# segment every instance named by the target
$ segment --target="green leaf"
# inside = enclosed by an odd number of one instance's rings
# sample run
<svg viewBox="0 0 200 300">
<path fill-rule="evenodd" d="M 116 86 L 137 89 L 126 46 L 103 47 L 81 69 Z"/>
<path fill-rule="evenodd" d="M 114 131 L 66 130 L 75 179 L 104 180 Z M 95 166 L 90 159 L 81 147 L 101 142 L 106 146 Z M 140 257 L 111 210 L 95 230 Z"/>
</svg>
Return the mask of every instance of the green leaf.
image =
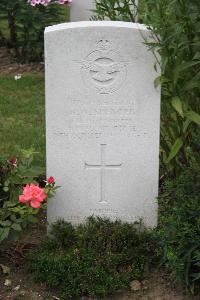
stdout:
<svg viewBox="0 0 200 300">
<path fill-rule="evenodd" d="M 17 223 L 13 223 L 11 227 L 13 229 L 16 231 L 21 231 L 22 229 L 20 225 L 20 224 Z"/>
<path fill-rule="evenodd" d="M 200 60 L 200 52 L 196 52 L 193 58 L 194 61 L 196 59 Z M 199 25 L 200 25 L 200 24 L 199 23 Z"/>
<path fill-rule="evenodd" d="M 0 228 L 0 241 L 2 241 L 8 237 L 10 230 L 10 228 L 8 227 L 4 228 Z"/>
<path fill-rule="evenodd" d="M 181 99 L 178 97 L 173 97 L 172 100 L 172 105 L 173 107 L 182 118 L 184 117 L 182 105 Z"/>
<path fill-rule="evenodd" d="M 154 81 L 154 86 L 157 87 L 162 84 L 166 82 L 169 82 L 169 79 L 168 79 L 163 76 L 158 76 Z"/>
<path fill-rule="evenodd" d="M 167 159 L 166 163 L 169 163 L 177 154 L 183 145 L 183 142 L 181 138 L 177 138 L 177 139 L 173 145 L 171 149 L 170 153 Z"/>
<path fill-rule="evenodd" d="M 6 202 L 5 208 L 6 207 L 11 207 L 9 208 L 14 207 L 19 203 L 15 203 L 11 201 L 10 201 Z"/>
<path fill-rule="evenodd" d="M 0 221 L 0 225 L 4 227 L 8 227 L 12 224 L 11 221 L 7 220 L 5 221 Z"/>
<path fill-rule="evenodd" d="M 189 111 L 185 113 L 186 118 L 187 118 L 198 125 L 200 125 L 200 115 L 197 113 L 193 111 Z"/>
<path fill-rule="evenodd" d="M 20 236 L 20 232 L 15 230 L 11 230 L 9 237 L 9 239 L 13 241 L 17 241 L 18 240 Z"/>
<path fill-rule="evenodd" d="M 182 129 L 184 134 L 186 133 L 187 129 L 191 123 L 192 121 L 188 119 L 186 119 L 186 120 L 183 124 L 183 125 Z"/>
<path fill-rule="evenodd" d="M 28 215 L 27 220 L 28 222 L 33 223 L 37 223 L 38 221 L 39 220 L 35 217 L 31 215 Z"/>
<path fill-rule="evenodd" d="M 192 79 L 188 81 L 184 87 L 183 88 L 184 91 L 187 91 L 195 88 L 199 88 L 200 84 L 200 74 L 198 74 L 194 77 L 192 77 Z"/>
<path fill-rule="evenodd" d="M 191 68 L 193 66 L 200 64 L 200 61 L 199 60 L 195 61 L 197 60 L 193 61 L 191 61 L 182 63 L 182 64 L 175 68 L 175 72 L 179 73 L 180 72 L 187 69 Z"/>
<path fill-rule="evenodd" d="M 11 215 L 10 219 L 14 222 L 16 221 L 16 215 L 12 214 L 14 215 Z"/>
<path fill-rule="evenodd" d="M 9 179 L 8 181 L 7 179 L 4 183 L 4 186 L 8 187 L 10 183 Z"/>
</svg>

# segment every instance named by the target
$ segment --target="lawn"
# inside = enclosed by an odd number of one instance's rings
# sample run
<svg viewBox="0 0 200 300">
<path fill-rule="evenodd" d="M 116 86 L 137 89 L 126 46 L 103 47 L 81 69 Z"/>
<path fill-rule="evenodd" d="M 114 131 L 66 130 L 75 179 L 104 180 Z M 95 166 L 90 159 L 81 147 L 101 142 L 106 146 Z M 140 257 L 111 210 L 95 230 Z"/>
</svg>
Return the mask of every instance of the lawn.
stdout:
<svg viewBox="0 0 200 300">
<path fill-rule="evenodd" d="M 38 153 L 35 157 L 35 163 L 41 166 L 45 166 L 45 118 L 44 95 L 44 77 L 41 75 L 25 75 L 19 80 L 14 80 L 14 76 L 0 76 L 0 157 L 7 158 L 20 155 L 22 149 L 32 149 Z"/>
<path fill-rule="evenodd" d="M 0 31 L 2 32 L 3 36 L 5 36 L 7 39 L 9 37 L 8 24 L 6 20 L 2 20 L 1 18 L 0 22 Z M 1 14 L 0 16 L 1 17 Z"/>
</svg>

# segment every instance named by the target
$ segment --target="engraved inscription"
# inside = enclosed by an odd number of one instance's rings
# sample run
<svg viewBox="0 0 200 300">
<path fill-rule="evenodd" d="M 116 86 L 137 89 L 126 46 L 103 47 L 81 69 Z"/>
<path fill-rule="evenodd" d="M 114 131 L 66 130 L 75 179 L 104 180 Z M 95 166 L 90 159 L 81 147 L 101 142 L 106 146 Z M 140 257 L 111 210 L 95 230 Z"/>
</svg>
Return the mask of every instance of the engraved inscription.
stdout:
<svg viewBox="0 0 200 300">
<path fill-rule="evenodd" d="M 108 94 L 112 93 L 120 88 L 126 78 L 126 63 L 122 61 L 121 57 L 118 53 L 112 50 L 111 43 L 107 40 L 100 40 L 97 44 L 96 49 L 89 54 L 81 63 L 81 72 L 83 81 L 87 87 L 91 88 L 92 87 L 101 94 Z"/>
<path fill-rule="evenodd" d="M 65 218 L 69 221 L 78 221 L 84 218 L 82 216 L 70 215 L 66 215 Z"/>
<path fill-rule="evenodd" d="M 120 170 L 122 165 L 122 163 L 118 164 L 106 164 L 105 151 L 106 153 L 106 144 L 101 144 L 101 159 L 100 164 L 89 164 L 85 162 L 85 168 L 87 169 L 96 170 L 100 170 L 100 198 L 99 203 L 105 204 L 106 203 L 107 203 L 105 192 L 105 174 L 106 170 Z"/>
<path fill-rule="evenodd" d="M 95 208 L 97 209 L 93 208 L 95 209 L 90 209 L 91 214 L 95 214 L 94 213 L 101 215 L 104 214 L 104 215 L 106 214 L 119 215 L 119 211 L 115 209 L 111 208 L 100 208 L 102 209 Z"/>
<path fill-rule="evenodd" d="M 135 223 L 139 221 L 140 216 L 134 215 L 123 214 L 122 212 L 111 208 L 112 209 L 106 208 L 101 209 L 97 209 L 93 208 L 95 209 L 90 209 L 91 216 L 92 215 L 96 215 L 107 218 L 109 217 L 115 220 L 119 220 L 119 219 L 123 220 L 124 219 L 129 220 Z"/>
<path fill-rule="evenodd" d="M 139 133 L 136 127 L 135 105 L 134 100 L 127 103 L 115 104 L 112 102 L 106 105 L 100 103 L 90 104 L 89 101 L 87 103 L 83 103 L 79 106 L 75 105 L 72 100 L 70 107 L 66 113 L 64 113 L 65 126 L 61 127 L 54 128 L 55 135 L 61 134 L 69 137 L 73 139 L 90 138 L 96 138 L 96 139 L 107 136 L 124 136 L 128 137 L 132 136 L 145 135 L 147 131 L 142 129 L 142 123 L 140 126 L 141 129 Z"/>
</svg>

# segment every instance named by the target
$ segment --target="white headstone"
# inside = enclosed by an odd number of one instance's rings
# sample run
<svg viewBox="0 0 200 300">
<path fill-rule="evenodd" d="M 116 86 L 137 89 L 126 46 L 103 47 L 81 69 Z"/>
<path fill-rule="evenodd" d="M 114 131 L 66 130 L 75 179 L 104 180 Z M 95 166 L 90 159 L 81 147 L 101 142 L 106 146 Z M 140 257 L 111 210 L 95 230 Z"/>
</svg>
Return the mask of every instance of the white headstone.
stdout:
<svg viewBox="0 0 200 300">
<path fill-rule="evenodd" d="M 85 21 L 90 20 L 90 18 L 95 14 L 91 11 L 95 9 L 95 0 L 73 0 L 71 5 L 70 8 L 70 21 L 74 22 L 77 21 Z"/>
<path fill-rule="evenodd" d="M 61 24 L 56 26 L 48 27 L 45 32 L 46 64 L 46 107 L 47 153 L 47 175 L 55 177 L 60 188 L 54 200 L 50 200 L 48 207 L 48 219 L 50 223 L 61 217 L 75 224 L 83 222 L 87 216 L 96 215 L 129 222 L 134 222 L 142 218 L 145 225 L 153 227 L 157 224 L 157 207 L 156 200 L 158 188 L 160 107 L 160 92 L 154 88 L 154 80 L 157 75 L 153 66 L 155 59 L 144 43 L 144 38 L 150 37 L 150 32 L 142 25 L 130 23 L 106 21 L 102 22 L 82 22 Z"/>
</svg>

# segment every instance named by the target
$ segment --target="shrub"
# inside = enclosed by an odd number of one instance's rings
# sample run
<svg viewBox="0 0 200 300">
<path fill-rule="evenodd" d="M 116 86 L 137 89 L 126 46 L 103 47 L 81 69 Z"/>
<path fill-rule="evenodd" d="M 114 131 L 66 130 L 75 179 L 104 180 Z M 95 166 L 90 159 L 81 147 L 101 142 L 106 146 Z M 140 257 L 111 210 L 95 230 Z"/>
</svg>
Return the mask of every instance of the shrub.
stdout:
<svg viewBox="0 0 200 300">
<path fill-rule="evenodd" d="M 173 176 L 178 175 L 185 167 L 190 165 L 190 161 L 197 149 L 191 148 L 191 142 L 199 130 L 200 122 L 200 59 L 199 48 L 200 0 L 140 0 L 139 12 L 139 21 L 146 24 L 150 27 L 155 38 L 155 42 L 147 43 L 152 50 L 157 50 L 161 57 L 160 68 L 161 66 L 161 76 L 155 79 L 155 85 L 162 84 L 161 125 L 161 145 L 160 158 L 161 166 L 160 171 L 161 177 L 168 175 Z M 134 21 L 135 12 L 131 10 L 134 1 L 96 0 L 96 16 L 101 19 L 108 18 L 113 20 Z"/>
<path fill-rule="evenodd" d="M 160 0 L 144 0 L 145 6 L 144 22 L 151 26 L 156 39 L 156 43 L 149 45 L 155 48 L 157 48 L 161 56 L 161 77 L 157 78 L 155 84 L 162 83 L 161 127 L 161 150 L 160 157 L 162 174 L 177 175 L 187 166 L 189 166 L 191 159 L 196 152 L 196 148 L 191 148 L 192 141 L 199 130 L 200 122 L 200 94 L 199 90 L 200 74 L 199 39 L 199 32 L 198 28 L 200 23 L 199 10 L 200 12 L 200 2 L 197 0 L 176 0 L 172 1 Z"/>
<path fill-rule="evenodd" d="M 195 293 L 199 292 L 200 282 L 200 169 L 199 165 L 196 165 L 191 168 L 187 169 L 175 180 L 166 182 L 162 189 L 162 193 L 159 199 L 160 215 L 160 224 L 158 230 L 158 236 L 161 244 L 161 248 L 164 249 L 164 263 L 173 276 L 178 282 L 183 284 L 190 292 Z"/>
<path fill-rule="evenodd" d="M 125 224 L 118 221 L 114 222 L 103 219 L 90 217 L 86 224 L 75 227 L 63 221 L 59 221 L 52 226 L 51 235 L 54 238 L 46 237 L 38 249 L 31 253 L 27 256 L 28 269 L 34 276 L 37 281 L 44 282 L 50 287 L 56 289 L 65 300 L 68 297 L 75 297 L 85 295 L 97 295 L 102 296 L 113 292 L 119 289 L 127 287 L 132 279 L 143 279 L 144 272 L 152 260 L 155 252 L 155 247 L 156 241 L 152 232 L 145 230 L 141 232 L 137 232 L 133 225 Z"/>
<path fill-rule="evenodd" d="M 53 24 L 61 22 L 64 18 L 64 11 L 61 6 L 56 4 L 52 4 L 47 6 L 39 5 L 34 7 L 28 4 L 26 0 L 0 0 L 0 24 L 7 23 L 8 31 L 9 35 L 3 34 L 3 30 L 0 29 L 0 37 L 3 43 L 10 47 L 15 49 L 15 53 L 19 60 L 23 62 L 32 61 L 38 61 L 42 59 L 43 55 L 43 36 L 44 28 Z"/>
<path fill-rule="evenodd" d="M 40 207 L 44 208 L 45 204 L 43 204 L 47 197 L 50 197 L 54 195 L 55 190 L 53 177 L 50 177 L 46 184 L 43 183 L 44 188 L 40 187 L 39 186 L 36 180 L 39 175 L 43 173 L 43 169 L 32 166 L 33 156 L 30 152 L 25 152 L 23 158 L 19 159 L 13 158 L 9 160 L 1 160 L 0 163 L 0 243 L 4 240 L 8 238 L 13 240 L 17 240 L 22 229 L 26 227 L 28 224 L 38 222 L 36 217 Z"/>
</svg>

